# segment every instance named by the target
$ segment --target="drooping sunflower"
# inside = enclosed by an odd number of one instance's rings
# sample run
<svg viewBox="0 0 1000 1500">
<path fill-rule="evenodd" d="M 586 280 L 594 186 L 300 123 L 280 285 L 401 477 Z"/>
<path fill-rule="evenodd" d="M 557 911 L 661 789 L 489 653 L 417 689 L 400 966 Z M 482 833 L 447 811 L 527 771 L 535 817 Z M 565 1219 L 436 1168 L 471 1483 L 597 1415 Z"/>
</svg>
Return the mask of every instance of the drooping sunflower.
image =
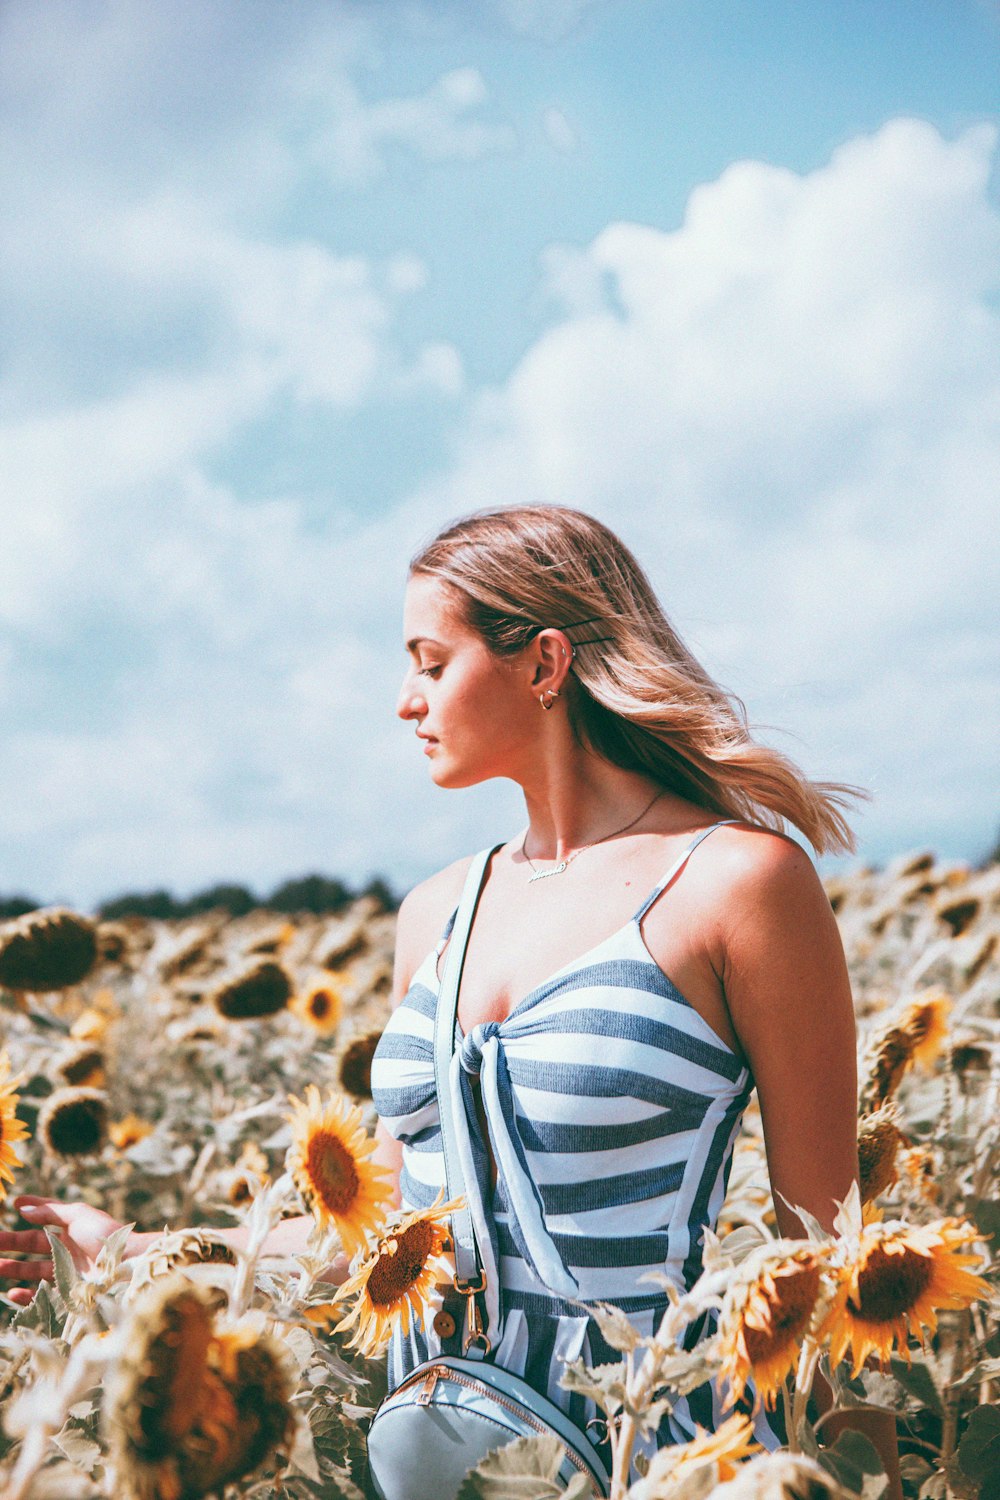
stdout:
<svg viewBox="0 0 1000 1500">
<path fill-rule="evenodd" d="M 393 1194 L 390 1174 L 371 1160 L 376 1144 L 367 1134 L 359 1107 L 331 1092 L 324 1104 L 315 1085 L 307 1085 L 305 1103 L 290 1095 L 293 1111 L 289 1119 L 293 1137 L 286 1164 L 306 1205 L 322 1225 L 335 1224 L 348 1259 L 367 1247 L 367 1236 L 380 1232 Z"/>
<path fill-rule="evenodd" d="M 36 1130 L 46 1149 L 54 1155 L 66 1157 L 86 1156 L 98 1153 L 104 1145 L 108 1134 L 107 1096 L 99 1090 L 87 1087 L 68 1086 L 54 1090 L 48 1097 L 39 1112 Z"/>
<path fill-rule="evenodd" d="M 131 1500 L 190 1500 L 219 1491 L 253 1471 L 275 1447 L 287 1440 L 293 1421 L 289 1401 L 291 1385 L 280 1351 L 253 1320 L 228 1328 L 216 1324 L 216 1299 L 179 1275 L 152 1289 L 137 1303 L 128 1326 L 125 1350 L 112 1378 L 106 1408 L 116 1466 Z"/>
<path fill-rule="evenodd" d="M 847 1500 L 848 1492 L 811 1457 L 780 1450 L 754 1457 L 740 1467 L 734 1478 L 712 1490 L 712 1500 Z"/>
<path fill-rule="evenodd" d="M 273 958 L 262 958 L 254 962 L 240 973 L 217 987 L 212 996 L 213 1002 L 219 1013 L 228 1019 L 257 1019 L 272 1016 L 286 1009 L 292 994 L 292 981 L 286 969 Z"/>
<path fill-rule="evenodd" d="M 100 1047 L 88 1042 L 81 1042 L 66 1048 L 57 1061 L 57 1071 L 66 1084 L 98 1088 L 102 1088 L 106 1085 L 105 1059 Z"/>
<path fill-rule="evenodd" d="M 661 1448 L 652 1459 L 642 1488 L 657 1496 L 657 1500 L 669 1500 L 674 1487 L 690 1477 L 695 1471 L 712 1465 L 716 1466 L 715 1482 L 720 1483 L 734 1478 L 744 1461 L 761 1448 L 754 1437 L 752 1420 L 746 1414 L 732 1414 L 713 1431 L 706 1431 L 696 1425 L 696 1437 L 685 1443 Z"/>
<path fill-rule="evenodd" d="M 6 1048 L 0 1054 L 0 1202 L 6 1194 L 6 1184 L 14 1182 L 14 1169 L 24 1164 L 14 1147 L 17 1143 L 28 1138 L 29 1133 L 24 1123 L 18 1119 L 16 1112 L 19 1100 L 17 1089 L 24 1080 L 21 1074 L 11 1077 L 9 1057 Z"/>
<path fill-rule="evenodd" d="M 431 1207 L 406 1214 L 381 1237 L 373 1253 L 339 1288 L 334 1301 L 356 1300 L 350 1310 L 337 1326 L 338 1331 L 357 1325 L 349 1346 L 359 1347 L 368 1358 L 382 1352 L 396 1323 L 404 1334 L 409 1331 L 411 1314 L 422 1322 L 432 1301 L 435 1284 L 448 1277 L 450 1268 L 446 1249 L 450 1244 L 447 1216 L 458 1206 L 458 1200 L 444 1203 L 441 1194 Z"/>
<path fill-rule="evenodd" d="M 340 1020 L 342 1009 L 342 998 L 338 989 L 330 981 L 318 980 L 310 984 L 302 994 L 296 997 L 292 1007 L 297 1015 L 306 1022 L 320 1035 L 328 1035 L 336 1030 Z"/>
<path fill-rule="evenodd" d="M 916 1062 L 927 1066 L 937 1057 L 948 1034 L 948 1018 L 952 1005 L 951 997 L 941 988 L 928 991 L 909 1004 L 894 1022 L 872 1040 L 867 1075 L 862 1089 L 861 1106 L 868 1112 L 874 1112 L 891 1099 L 904 1075 Z"/>
<path fill-rule="evenodd" d="M 764 1405 L 773 1409 L 785 1379 L 796 1363 L 803 1338 L 810 1331 L 822 1292 L 832 1245 L 777 1241 L 748 1256 L 737 1272 L 725 1298 L 720 1318 L 719 1333 L 722 1362 L 716 1382 L 721 1391 L 728 1381 L 727 1405 L 733 1405 L 740 1400 L 751 1375 Z"/>
<path fill-rule="evenodd" d="M 342 1087 L 355 1098 L 371 1099 L 371 1070 L 374 1053 L 383 1032 L 379 1029 L 373 1029 L 349 1041 L 341 1056 L 339 1066 L 339 1077 Z"/>
<path fill-rule="evenodd" d="M 154 1128 L 153 1124 L 130 1112 L 121 1119 L 110 1123 L 108 1129 L 109 1138 L 117 1150 L 125 1151 L 151 1134 Z"/>
<path fill-rule="evenodd" d="M 0 926 L 0 984 L 14 991 L 48 992 L 76 985 L 89 973 L 97 958 L 97 929 L 92 921 L 64 907 L 33 911 Z"/>
<path fill-rule="evenodd" d="M 905 1144 L 905 1138 L 898 1127 L 898 1111 L 891 1101 L 874 1113 L 860 1119 L 858 1131 L 859 1180 L 862 1204 L 875 1199 L 897 1180 L 896 1158 L 900 1145 Z"/>
<path fill-rule="evenodd" d="M 850 1347 L 855 1377 L 870 1354 L 876 1354 L 884 1367 L 894 1347 L 909 1360 L 908 1334 L 923 1340 L 925 1332 L 934 1332 L 937 1325 L 936 1310 L 964 1308 L 989 1293 L 988 1284 L 968 1268 L 981 1262 L 982 1256 L 962 1249 L 982 1236 L 975 1226 L 947 1217 L 923 1227 L 894 1222 L 865 1224 L 856 1238 L 854 1252 L 840 1270 L 840 1285 L 822 1330 L 830 1335 L 830 1362 L 837 1365 Z"/>
<path fill-rule="evenodd" d="M 254 1142 L 248 1141 L 243 1144 L 240 1155 L 234 1167 L 224 1176 L 225 1194 L 227 1201 L 235 1207 L 241 1207 L 251 1202 L 259 1188 L 271 1182 L 268 1158 Z"/>
</svg>

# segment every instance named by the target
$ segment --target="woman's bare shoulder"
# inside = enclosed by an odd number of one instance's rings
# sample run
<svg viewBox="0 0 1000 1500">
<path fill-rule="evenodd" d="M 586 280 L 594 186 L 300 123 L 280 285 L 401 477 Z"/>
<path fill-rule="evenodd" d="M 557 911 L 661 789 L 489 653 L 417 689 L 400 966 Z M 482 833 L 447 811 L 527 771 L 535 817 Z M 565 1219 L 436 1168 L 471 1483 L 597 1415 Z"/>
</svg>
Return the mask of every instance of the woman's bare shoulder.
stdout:
<svg viewBox="0 0 1000 1500">
<path fill-rule="evenodd" d="M 472 856 L 464 856 L 413 887 L 403 899 L 398 912 L 395 943 L 394 997 L 397 1003 L 405 993 L 416 970 L 440 939 L 445 925 L 458 903 Z"/>
</svg>

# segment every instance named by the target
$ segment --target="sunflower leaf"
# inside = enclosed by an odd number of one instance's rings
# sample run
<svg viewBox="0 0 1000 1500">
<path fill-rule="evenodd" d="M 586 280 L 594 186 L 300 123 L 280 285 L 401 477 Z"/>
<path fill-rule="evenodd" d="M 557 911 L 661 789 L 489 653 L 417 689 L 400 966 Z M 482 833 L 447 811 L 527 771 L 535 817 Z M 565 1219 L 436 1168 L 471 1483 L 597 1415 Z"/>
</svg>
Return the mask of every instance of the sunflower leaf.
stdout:
<svg viewBox="0 0 1000 1500">
<path fill-rule="evenodd" d="M 923 1406 L 930 1409 L 936 1416 L 944 1418 L 944 1407 L 942 1397 L 932 1372 L 926 1361 L 916 1356 L 910 1364 L 896 1356 L 891 1356 L 890 1363 L 892 1373 L 898 1383 Z"/>
<path fill-rule="evenodd" d="M 974 1409 L 969 1417 L 965 1432 L 958 1446 L 958 1458 L 961 1469 L 968 1477 L 978 1480 L 988 1480 L 1000 1472 L 1000 1405 L 981 1405 Z"/>
<path fill-rule="evenodd" d="M 612 1304 L 600 1302 L 589 1304 L 589 1316 L 597 1323 L 604 1341 L 612 1348 L 623 1353 L 631 1352 L 640 1344 L 641 1336 L 625 1314 Z"/>
<path fill-rule="evenodd" d="M 47 1227 L 45 1231 L 51 1247 L 55 1282 L 60 1296 L 67 1307 L 71 1304 L 73 1288 L 78 1278 L 77 1272 L 69 1252 L 59 1235 L 54 1229 Z"/>
<path fill-rule="evenodd" d="M 888 1482 L 882 1459 L 870 1439 L 858 1430 L 848 1429 L 840 1433 L 835 1443 L 820 1449 L 817 1460 L 840 1484 L 866 1500 L 877 1500 Z"/>
<path fill-rule="evenodd" d="M 492 1451 L 468 1473 L 458 1493 L 457 1500 L 558 1500 L 564 1493 L 557 1477 L 565 1457 L 565 1447 L 555 1435 L 546 1434 L 540 1437 L 520 1438 Z"/>
</svg>

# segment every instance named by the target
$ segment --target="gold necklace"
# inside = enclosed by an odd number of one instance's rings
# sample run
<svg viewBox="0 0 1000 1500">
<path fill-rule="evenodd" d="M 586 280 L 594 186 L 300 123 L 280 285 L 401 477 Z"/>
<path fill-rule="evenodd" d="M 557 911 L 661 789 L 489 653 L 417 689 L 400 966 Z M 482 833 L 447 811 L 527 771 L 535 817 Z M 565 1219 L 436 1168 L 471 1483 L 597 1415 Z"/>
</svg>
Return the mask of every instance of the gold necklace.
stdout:
<svg viewBox="0 0 1000 1500">
<path fill-rule="evenodd" d="M 633 820 L 622 827 L 615 830 L 588 845 L 576 850 L 549 870 L 537 870 L 526 850 L 527 829 L 522 841 L 521 852 L 534 873 L 528 877 L 528 883 L 563 873 L 578 855 L 602 842 L 627 831 L 633 827 L 640 821 L 663 794 L 664 789 L 661 788 L 652 799 Z"/>
</svg>

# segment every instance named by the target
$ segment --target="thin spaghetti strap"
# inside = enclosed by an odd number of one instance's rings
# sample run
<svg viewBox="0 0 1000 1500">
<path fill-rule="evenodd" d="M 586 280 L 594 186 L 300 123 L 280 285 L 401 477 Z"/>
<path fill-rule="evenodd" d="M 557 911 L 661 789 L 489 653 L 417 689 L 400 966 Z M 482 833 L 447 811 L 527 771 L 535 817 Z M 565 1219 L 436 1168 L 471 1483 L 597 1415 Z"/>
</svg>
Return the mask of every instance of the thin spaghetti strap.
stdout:
<svg viewBox="0 0 1000 1500">
<path fill-rule="evenodd" d="M 633 921 L 640 922 L 648 910 L 672 881 L 701 842 L 718 828 L 743 821 L 738 818 L 719 821 L 703 829 L 698 833 L 668 870 L 666 874 L 651 892 L 633 917 Z"/>
</svg>

